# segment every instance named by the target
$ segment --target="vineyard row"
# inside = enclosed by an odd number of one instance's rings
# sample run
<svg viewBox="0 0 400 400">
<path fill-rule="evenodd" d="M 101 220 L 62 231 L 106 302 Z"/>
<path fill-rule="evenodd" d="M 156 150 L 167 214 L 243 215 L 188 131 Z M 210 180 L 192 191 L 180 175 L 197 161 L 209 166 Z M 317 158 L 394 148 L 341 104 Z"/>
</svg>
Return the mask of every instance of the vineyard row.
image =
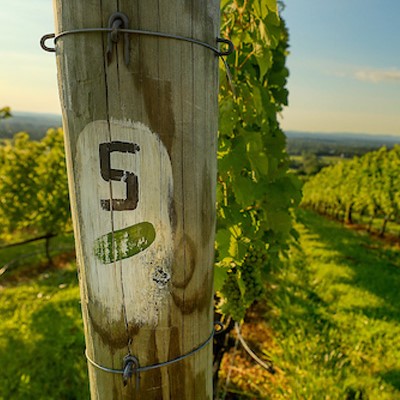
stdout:
<svg viewBox="0 0 400 400">
<path fill-rule="evenodd" d="M 354 215 L 356 213 L 369 219 L 369 229 L 375 219 L 379 218 L 383 220 L 380 233 L 383 237 L 389 220 L 399 222 L 400 200 L 400 146 L 396 145 L 393 149 L 389 150 L 384 147 L 376 151 L 370 152 L 361 157 L 357 157 L 349 161 L 342 161 L 334 165 L 329 166 L 323 169 L 306 183 L 303 188 L 304 194 L 302 204 L 307 207 L 311 207 L 322 214 L 328 215 L 349 224 L 353 223 Z"/>
</svg>

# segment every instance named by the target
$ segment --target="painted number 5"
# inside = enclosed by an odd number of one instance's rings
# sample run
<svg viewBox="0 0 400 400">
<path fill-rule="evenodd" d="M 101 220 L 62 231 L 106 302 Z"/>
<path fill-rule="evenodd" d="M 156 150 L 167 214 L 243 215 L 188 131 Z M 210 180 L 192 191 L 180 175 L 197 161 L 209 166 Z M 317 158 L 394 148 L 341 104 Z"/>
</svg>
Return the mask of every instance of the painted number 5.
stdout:
<svg viewBox="0 0 400 400">
<path fill-rule="evenodd" d="M 100 164 L 100 170 L 102 178 L 107 182 L 112 181 L 124 182 L 126 185 L 126 199 L 101 199 L 100 201 L 102 209 L 109 211 L 113 210 L 118 211 L 133 210 L 137 208 L 139 192 L 138 178 L 134 173 L 127 171 L 115 169 L 111 168 L 111 153 L 114 152 L 129 153 L 134 154 L 140 150 L 139 146 L 134 143 L 115 141 L 111 142 L 103 143 L 99 144 Z"/>
</svg>

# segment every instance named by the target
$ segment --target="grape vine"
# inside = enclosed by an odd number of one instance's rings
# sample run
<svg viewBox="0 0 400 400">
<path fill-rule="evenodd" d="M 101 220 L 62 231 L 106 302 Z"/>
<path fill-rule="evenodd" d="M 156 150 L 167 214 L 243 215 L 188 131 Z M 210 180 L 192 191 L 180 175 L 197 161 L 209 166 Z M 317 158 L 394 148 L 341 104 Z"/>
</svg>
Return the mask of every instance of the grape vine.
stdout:
<svg viewBox="0 0 400 400">
<path fill-rule="evenodd" d="M 283 20 L 279 16 L 276 0 L 261 1 L 257 0 L 224 0 L 222 4 L 222 34 L 231 39 L 235 46 L 235 52 L 228 59 L 235 88 L 234 93 L 221 70 L 218 167 L 219 171 L 217 192 L 218 222 L 216 241 L 217 258 L 215 272 L 215 287 L 220 300 L 218 307 L 222 313 L 231 315 L 237 321 L 242 320 L 248 307 L 263 294 L 264 287 L 261 276 L 273 266 L 280 263 L 280 255 L 285 252 L 292 230 L 290 209 L 300 201 L 300 190 L 297 180 L 288 173 L 288 157 L 285 150 L 286 140 L 277 120 L 277 115 L 287 103 L 288 92 L 285 87 L 288 75 L 285 63 L 288 46 L 288 33 Z"/>
<path fill-rule="evenodd" d="M 53 235 L 64 231 L 68 226 L 71 230 L 70 224 L 69 201 L 64 152 L 63 134 L 61 129 L 51 129 L 41 141 L 32 141 L 27 133 L 20 132 L 11 140 L 6 139 L 0 142 L 0 239 L 4 241 L 15 241 L 16 236 L 23 231 L 24 236 Z"/>
<path fill-rule="evenodd" d="M 387 223 L 391 220 L 398 220 L 400 209 L 400 178 L 398 173 L 400 166 L 400 146 L 395 146 L 392 150 L 388 150 L 384 147 L 376 151 L 370 152 L 361 157 L 346 161 L 324 168 L 304 185 L 304 192 L 303 205 L 313 208 L 320 213 L 325 214 L 347 223 L 352 223 L 354 213 L 369 217 L 371 224 L 373 219 L 378 218 L 383 219 L 381 235 L 385 233 Z"/>
</svg>

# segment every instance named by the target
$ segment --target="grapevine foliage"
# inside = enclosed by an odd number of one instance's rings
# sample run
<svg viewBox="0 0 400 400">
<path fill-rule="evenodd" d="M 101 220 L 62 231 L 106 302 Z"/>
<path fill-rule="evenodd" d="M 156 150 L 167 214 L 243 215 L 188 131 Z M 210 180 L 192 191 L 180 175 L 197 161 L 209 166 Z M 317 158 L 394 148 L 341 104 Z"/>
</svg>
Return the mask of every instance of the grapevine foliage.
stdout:
<svg viewBox="0 0 400 400">
<path fill-rule="evenodd" d="M 400 178 L 399 174 L 400 162 L 400 146 L 395 146 L 392 150 L 388 150 L 384 147 L 376 151 L 370 152 L 361 157 L 357 157 L 348 161 L 343 161 L 323 169 L 304 185 L 304 192 L 303 205 L 311 207 L 317 211 L 348 223 L 352 223 L 354 212 L 370 217 L 371 221 L 375 218 L 379 217 L 384 219 L 381 234 L 384 233 L 387 221 L 394 219 L 398 219 L 400 210 Z"/>
<path fill-rule="evenodd" d="M 56 234 L 65 230 L 70 223 L 69 203 L 64 151 L 63 134 L 61 129 L 51 129 L 41 141 L 32 141 L 27 133 L 20 132 L 11 140 L 4 140 L 0 142 L 0 235 L 1 239 L 9 241 L 18 231 L 28 235 Z"/>
<path fill-rule="evenodd" d="M 218 222 L 216 239 L 217 259 L 215 273 L 215 285 L 220 301 L 219 308 L 225 314 L 229 314 L 236 320 L 242 320 L 247 308 L 262 295 L 264 288 L 261 276 L 273 265 L 279 264 L 280 256 L 286 249 L 292 230 L 291 210 L 301 199 L 298 181 L 288 173 L 288 157 L 285 150 L 286 140 L 277 120 L 277 115 L 287 103 L 288 92 L 285 87 L 288 75 L 285 65 L 288 46 L 288 35 L 284 22 L 279 16 L 276 0 L 261 1 L 257 0 L 232 1 L 224 0 L 222 4 L 222 33 L 233 41 L 236 50 L 227 60 L 231 70 L 234 92 L 221 69 L 219 146 L 218 157 L 218 167 L 219 171 L 217 192 Z"/>
</svg>

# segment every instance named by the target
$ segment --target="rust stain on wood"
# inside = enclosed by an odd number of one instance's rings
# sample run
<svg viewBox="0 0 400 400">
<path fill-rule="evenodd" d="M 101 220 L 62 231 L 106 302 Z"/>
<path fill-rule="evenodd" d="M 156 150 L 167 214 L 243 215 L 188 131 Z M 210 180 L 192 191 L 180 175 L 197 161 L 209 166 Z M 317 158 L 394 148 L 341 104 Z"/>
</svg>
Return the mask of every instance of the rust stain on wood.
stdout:
<svg viewBox="0 0 400 400">
<path fill-rule="evenodd" d="M 216 210 L 215 198 L 211 193 L 215 190 L 212 186 L 212 182 L 214 182 L 214 177 L 211 177 L 208 166 L 204 164 L 203 169 L 203 173 L 201 185 L 201 194 L 202 192 L 201 201 L 201 228 L 202 248 L 206 248 L 210 243 L 210 238 L 214 238 L 215 229 L 216 221 Z"/>
<path fill-rule="evenodd" d="M 141 376 L 141 386 L 143 389 L 138 394 L 138 399 L 155 398 L 162 398 L 162 386 L 163 382 L 162 377 L 162 372 L 160 368 L 151 371 L 142 373 Z M 147 350 L 148 348 L 148 360 L 151 360 L 151 364 L 156 364 L 160 362 L 158 355 L 158 352 L 156 336 L 156 331 L 151 331 L 148 337 Z M 139 362 L 144 363 L 140 359 Z"/>
<path fill-rule="evenodd" d="M 132 334 L 135 334 L 139 331 L 140 327 L 135 327 L 136 329 L 128 333 L 127 330 L 115 329 L 115 323 L 118 326 L 125 326 L 125 322 L 122 304 L 119 317 L 114 316 L 116 322 L 110 321 L 108 317 L 109 313 L 100 302 L 96 301 L 94 302 L 90 301 L 87 306 L 88 313 L 93 330 L 97 333 L 102 342 L 111 349 L 121 349 L 126 347 Z"/>
<path fill-rule="evenodd" d="M 145 71 L 142 76 L 135 79 L 135 83 L 141 87 L 146 96 L 144 96 L 144 103 L 151 130 L 160 134 L 161 138 L 169 153 L 171 156 L 175 135 L 175 123 L 173 107 L 173 100 L 171 82 L 150 77 Z"/>
<path fill-rule="evenodd" d="M 169 380 L 170 380 L 171 392 L 175 397 L 177 399 L 187 399 L 186 386 L 184 383 L 184 379 L 185 375 L 192 373 L 190 367 L 183 361 L 171 365 L 170 369 L 170 373 Z M 181 355 L 182 348 L 182 344 L 180 340 L 180 330 L 176 327 L 172 327 L 171 332 L 169 346 L 169 354 L 170 360 Z"/>
</svg>

